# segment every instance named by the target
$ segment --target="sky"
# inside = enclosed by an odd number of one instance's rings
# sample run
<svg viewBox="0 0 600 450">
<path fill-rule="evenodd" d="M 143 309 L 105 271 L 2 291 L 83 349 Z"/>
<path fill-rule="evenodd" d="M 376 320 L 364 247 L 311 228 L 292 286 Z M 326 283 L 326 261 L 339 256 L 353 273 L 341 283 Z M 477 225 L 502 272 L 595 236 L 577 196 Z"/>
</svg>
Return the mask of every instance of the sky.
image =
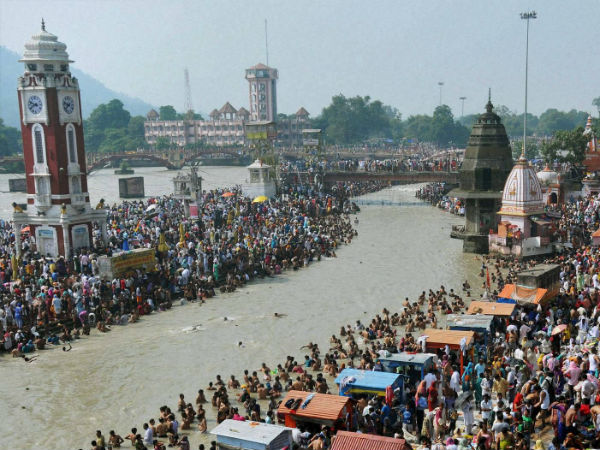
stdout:
<svg viewBox="0 0 600 450">
<path fill-rule="evenodd" d="M 520 113 L 524 111 L 526 23 L 518 13 L 535 9 L 539 18 L 530 22 L 529 45 L 529 112 L 538 114 L 551 107 L 595 112 L 592 100 L 600 95 L 600 58 L 597 50 L 600 39 L 600 0 L 511 0 L 345 1 L 157 0 L 105 0 L 53 1 L 0 0 L 0 44 L 21 54 L 26 41 L 39 30 L 41 17 L 46 20 L 46 29 L 65 43 L 76 67 L 103 82 L 107 87 L 138 97 L 154 105 L 172 104 L 179 112 L 185 108 L 184 68 L 189 70 L 194 110 L 207 113 L 229 101 L 236 107 L 248 107 L 248 87 L 243 70 L 259 62 L 266 63 L 264 20 L 268 21 L 269 66 L 279 69 L 278 110 L 289 115 L 303 106 L 316 117 L 335 95 L 367 95 L 397 108 L 406 117 L 413 114 L 430 114 L 440 101 L 439 82 L 443 82 L 442 102 L 449 105 L 457 117 L 461 112 L 460 96 L 465 96 L 464 114 L 483 112 L 490 87 L 493 101 Z"/>
</svg>

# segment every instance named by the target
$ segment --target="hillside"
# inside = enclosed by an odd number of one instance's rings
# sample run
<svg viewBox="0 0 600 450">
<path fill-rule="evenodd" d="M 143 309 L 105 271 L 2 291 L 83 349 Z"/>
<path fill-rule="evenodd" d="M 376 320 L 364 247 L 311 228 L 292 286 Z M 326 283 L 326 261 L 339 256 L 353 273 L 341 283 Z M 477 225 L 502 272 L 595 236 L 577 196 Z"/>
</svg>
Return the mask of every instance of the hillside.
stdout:
<svg viewBox="0 0 600 450">
<path fill-rule="evenodd" d="M 145 115 L 153 106 L 139 99 L 111 90 L 90 75 L 73 68 L 72 73 L 79 81 L 82 94 L 82 111 L 85 119 L 100 103 L 106 103 L 116 97 L 123 102 L 124 108 L 134 115 Z M 16 90 L 18 76 L 23 73 L 23 65 L 17 61 L 22 56 L 0 45 L 0 116 L 4 121 L 6 125 L 18 127 L 19 117 L 17 95 Z"/>
</svg>

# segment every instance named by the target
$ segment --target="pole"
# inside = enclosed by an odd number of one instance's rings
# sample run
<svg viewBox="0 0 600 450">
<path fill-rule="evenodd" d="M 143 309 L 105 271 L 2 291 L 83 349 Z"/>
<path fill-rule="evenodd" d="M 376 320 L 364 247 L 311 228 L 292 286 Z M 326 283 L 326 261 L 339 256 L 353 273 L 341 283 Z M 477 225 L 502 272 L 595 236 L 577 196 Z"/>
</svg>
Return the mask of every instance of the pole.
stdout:
<svg viewBox="0 0 600 450">
<path fill-rule="evenodd" d="M 463 96 L 461 97 L 460 98 L 460 99 L 462 103 L 461 108 L 461 117 L 464 117 L 464 103 L 466 99 L 466 98 L 467 97 Z"/>
<path fill-rule="evenodd" d="M 528 47 L 529 25 L 529 20 L 537 18 L 537 15 L 535 11 L 530 11 L 532 12 L 521 13 L 521 19 L 527 20 L 526 29 L 526 50 L 525 73 L 525 101 L 524 110 L 525 108 L 524 117 L 524 125 L 523 138 L 522 157 L 525 157 L 526 151 L 527 118 L 528 92 Z"/>
<path fill-rule="evenodd" d="M 527 116 L 527 111 L 528 89 L 528 46 L 529 24 L 529 17 L 527 18 L 526 33 L 526 48 L 525 81 L 525 102 L 524 111 L 525 109 L 524 118 L 524 130 L 523 151 L 523 157 L 526 153 L 526 138 Z"/>
<path fill-rule="evenodd" d="M 268 36 L 267 19 L 265 19 L 265 40 L 266 58 L 266 65 L 269 66 L 269 61 L 268 42 Z"/>
</svg>

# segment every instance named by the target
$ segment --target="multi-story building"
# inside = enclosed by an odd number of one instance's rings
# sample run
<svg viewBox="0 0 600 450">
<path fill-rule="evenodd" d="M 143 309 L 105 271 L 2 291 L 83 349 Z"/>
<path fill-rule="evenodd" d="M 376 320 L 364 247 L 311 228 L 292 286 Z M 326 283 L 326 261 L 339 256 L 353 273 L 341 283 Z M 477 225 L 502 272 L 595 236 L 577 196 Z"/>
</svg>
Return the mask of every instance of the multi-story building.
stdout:
<svg viewBox="0 0 600 450">
<path fill-rule="evenodd" d="M 273 121 L 277 119 L 277 97 L 276 82 L 278 78 L 278 73 L 277 69 L 272 68 L 260 63 L 246 70 L 245 78 L 249 83 L 249 94 L 250 116 L 253 121 Z"/>
<path fill-rule="evenodd" d="M 309 128 L 309 114 L 302 106 L 295 115 L 286 117 L 277 117 L 277 111 L 276 82 L 278 78 L 278 71 L 263 64 L 258 64 L 246 70 L 245 76 L 249 83 L 249 93 L 250 111 L 243 107 L 237 109 L 228 102 L 219 110 L 214 109 L 206 120 L 160 120 L 159 115 L 154 109 L 149 112 L 145 124 L 145 137 L 147 144 L 156 145 L 160 137 L 166 137 L 171 144 L 183 147 L 201 144 L 209 146 L 229 146 L 246 145 L 244 128 L 246 123 L 257 121 L 276 121 L 278 133 L 277 144 L 285 146 L 302 146 L 302 129 Z"/>
</svg>

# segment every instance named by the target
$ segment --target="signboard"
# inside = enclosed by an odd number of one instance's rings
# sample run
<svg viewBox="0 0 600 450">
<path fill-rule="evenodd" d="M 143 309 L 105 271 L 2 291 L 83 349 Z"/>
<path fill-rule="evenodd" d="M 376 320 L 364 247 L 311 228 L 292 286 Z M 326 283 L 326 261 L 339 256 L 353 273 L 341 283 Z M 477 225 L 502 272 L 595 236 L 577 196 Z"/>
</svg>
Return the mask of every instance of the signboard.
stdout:
<svg viewBox="0 0 600 450">
<path fill-rule="evenodd" d="M 193 203 L 192 202 L 189 206 L 189 210 L 190 218 L 197 219 L 198 217 L 198 205 Z"/>
<path fill-rule="evenodd" d="M 267 138 L 267 134 L 266 130 L 262 130 L 264 131 L 251 131 L 253 132 L 248 131 L 247 134 L 247 139 L 252 140 L 266 140 Z"/>
<path fill-rule="evenodd" d="M 155 249 L 137 249 L 110 257 L 104 256 L 98 258 L 98 262 L 100 271 L 100 276 L 105 279 L 111 279 L 128 273 L 138 269 L 147 272 L 155 271 L 156 260 L 155 255 Z"/>
<path fill-rule="evenodd" d="M 318 146 L 319 144 L 319 139 L 317 138 L 304 138 L 303 141 L 303 145 L 306 146 Z"/>
</svg>

